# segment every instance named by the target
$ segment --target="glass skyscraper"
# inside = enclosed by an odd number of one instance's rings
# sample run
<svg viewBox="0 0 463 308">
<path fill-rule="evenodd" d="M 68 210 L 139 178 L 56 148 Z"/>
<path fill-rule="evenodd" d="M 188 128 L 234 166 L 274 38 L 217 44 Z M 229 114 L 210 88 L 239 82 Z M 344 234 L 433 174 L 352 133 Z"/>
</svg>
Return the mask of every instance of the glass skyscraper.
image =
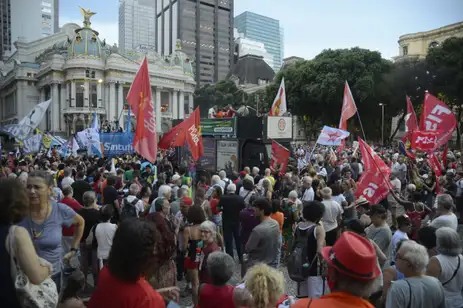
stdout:
<svg viewBox="0 0 463 308">
<path fill-rule="evenodd" d="M 265 49 L 273 56 L 274 62 L 273 70 L 276 72 L 280 70 L 282 63 L 284 47 L 283 39 L 284 37 L 282 28 L 279 21 L 275 19 L 247 11 L 234 18 L 234 26 L 238 32 L 244 34 L 244 37 L 259 42 L 264 43 Z"/>
</svg>

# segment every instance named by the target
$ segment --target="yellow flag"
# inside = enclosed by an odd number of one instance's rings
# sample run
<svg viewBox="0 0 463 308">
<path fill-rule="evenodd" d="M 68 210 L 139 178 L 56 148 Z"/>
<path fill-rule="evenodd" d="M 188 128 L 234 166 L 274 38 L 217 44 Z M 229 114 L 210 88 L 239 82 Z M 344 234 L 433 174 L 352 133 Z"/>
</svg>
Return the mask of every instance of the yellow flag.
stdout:
<svg viewBox="0 0 463 308">
<path fill-rule="evenodd" d="M 52 137 L 47 134 L 44 134 L 42 137 L 42 143 L 45 148 L 48 149 L 50 148 L 52 141 L 53 140 Z"/>
</svg>

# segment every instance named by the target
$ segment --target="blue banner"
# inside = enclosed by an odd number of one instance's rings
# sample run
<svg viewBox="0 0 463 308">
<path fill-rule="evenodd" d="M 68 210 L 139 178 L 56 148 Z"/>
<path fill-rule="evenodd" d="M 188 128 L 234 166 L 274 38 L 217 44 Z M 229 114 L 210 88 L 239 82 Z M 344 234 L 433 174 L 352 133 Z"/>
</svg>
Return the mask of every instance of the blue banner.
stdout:
<svg viewBox="0 0 463 308">
<path fill-rule="evenodd" d="M 104 146 L 104 157 L 122 155 L 127 154 L 131 154 L 134 152 L 132 147 L 133 137 L 133 133 L 128 133 L 122 132 L 124 133 L 100 133 L 100 141 Z"/>
</svg>

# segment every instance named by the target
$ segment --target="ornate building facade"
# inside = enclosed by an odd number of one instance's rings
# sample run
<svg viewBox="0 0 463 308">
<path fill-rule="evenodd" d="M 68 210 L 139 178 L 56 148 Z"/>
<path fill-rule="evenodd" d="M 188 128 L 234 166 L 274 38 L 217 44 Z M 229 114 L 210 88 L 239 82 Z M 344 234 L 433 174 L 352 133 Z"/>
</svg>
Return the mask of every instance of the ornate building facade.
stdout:
<svg viewBox="0 0 463 308">
<path fill-rule="evenodd" d="M 430 48 L 437 46 L 445 40 L 452 37 L 463 37 L 463 22 L 456 23 L 428 31 L 409 34 L 400 36 L 398 41 L 399 45 L 399 56 L 394 58 L 394 60 L 398 61 L 409 58 L 425 58 Z"/>
<path fill-rule="evenodd" d="M 153 51 L 143 50 L 127 54 L 119 53 L 116 46 L 112 47 L 100 40 L 98 32 L 91 28 L 90 17 L 84 13 L 85 20 L 83 28 L 73 23 L 64 25 L 58 33 L 35 41 L 26 43 L 20 40 L 15 43 L 17 51 L 0 64 L 0 125 L 16 123 L 38 103 L 50 99 L 52 100 L 46 116 L 42 122 L 40 128 L 58 135 L 70 135 L 90 126 L 94 112 L 98 115 L 100 122 L 108 124 L 114 129 L 124 128 L 128 114 L 128 110 L 125 98 L 143 57 L 147 57 L 149 67 L 155 113 L 158 132 L 170 130 L 172 119 L 182 119 L 193 110 L 193 94 L 196 85 L 190 60 L 178 43 L 176 49 L 170 56 L 160 56 Z M 133 128 L 137 123 L 133 117 Z"/>
</svg>

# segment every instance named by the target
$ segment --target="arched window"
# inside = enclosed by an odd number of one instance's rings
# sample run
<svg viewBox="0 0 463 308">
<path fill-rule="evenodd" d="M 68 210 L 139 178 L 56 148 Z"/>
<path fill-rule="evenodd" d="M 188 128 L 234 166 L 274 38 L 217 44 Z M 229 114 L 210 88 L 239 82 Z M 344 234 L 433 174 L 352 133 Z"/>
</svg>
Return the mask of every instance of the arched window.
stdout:
<svg viewBox="0 0 463 308">
<path fill-rule="evenodd" d="M 434 48 L 439 46 L 440 45 L 439 42 L 434 41 L 429 44 L 429 48 Z"/>
</svg>

